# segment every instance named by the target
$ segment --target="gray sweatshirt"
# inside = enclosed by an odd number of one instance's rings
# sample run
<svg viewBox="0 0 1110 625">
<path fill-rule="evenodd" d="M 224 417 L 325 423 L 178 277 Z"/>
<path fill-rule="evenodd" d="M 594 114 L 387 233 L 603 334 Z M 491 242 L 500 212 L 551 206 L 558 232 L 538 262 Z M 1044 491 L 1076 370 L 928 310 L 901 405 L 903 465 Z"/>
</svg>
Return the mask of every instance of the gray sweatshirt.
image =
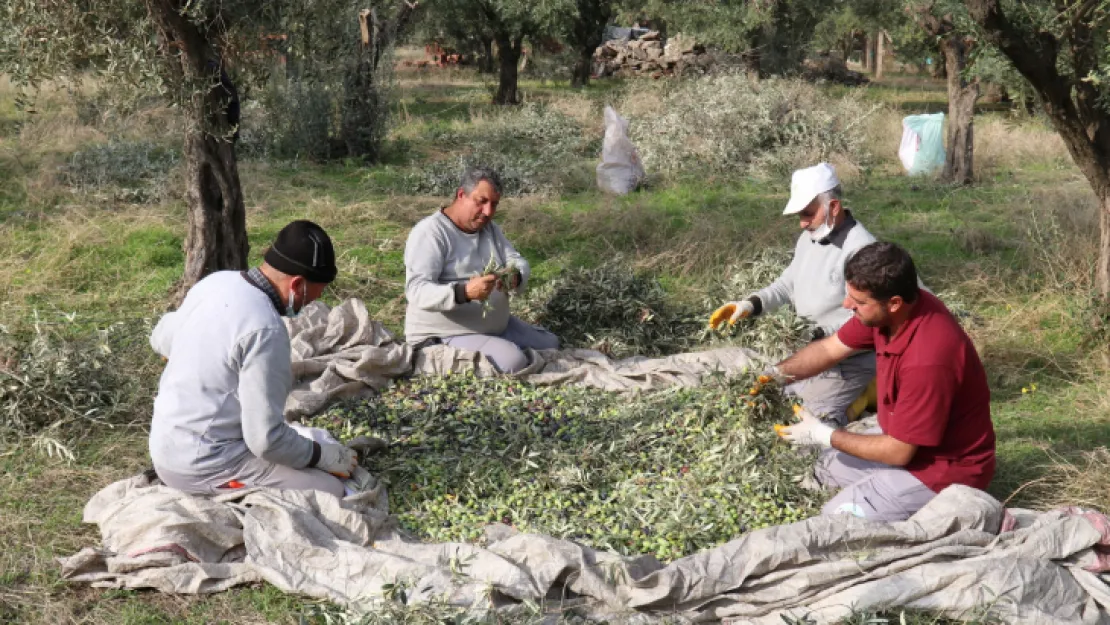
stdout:
<svg viewBox="0 0 1110 625">
<path fill-rule="evenodd" d="M 529 264 L 506 238 L 498 226 L 492 221 L 476 233 L 468 233 L 461 230 L 440 210 L 418 222 L 408 236 L 404 254 L 406 273 L 406 299 L 405 334 L 407 342 L 416 343 L 428 338 L 475 334 L 498 335 L 506 329 L 510 315 L 508 298 L 505 293 L 495 290 L 488 299 L 490 309 L 483 312 L 482 301 L 461 301 L 456 295 L 456 284 L 465 283 L 473 276 L 481 274 L 492 255 L 499 266 L 515 266 L 522 275 L 516 292 L 524 291 L 530 272 Z"/>
<path fill-rule="evenodd" d="M 853 252 L 877 240 L 849 214 L 846 219 L 828 238 L 827 245 L 814 241 L 808 231 L 799 236 L 791 263 L 774 283 L 754 294 L 762 301 L 762 313 L 771 312 L 786 304 L 792 304 L 798 315 L 824 330 L 826 336 L 832 334 L 851 318 L 853 312 L 842 307 L 846 292 L 844 265 Z"/>
<path fill-rule="evenodd" d="M 290 338 L 271 299 L 234 270 L 211 274 L 192 287 L 178 311 L 163 315 L 149 340 L 154 349 L 169 360 L 159 382 L 149 440 L 154 468 L 200 478 L 233 468 L 252 454 L 267 461 L 296 468 L 307 467 L 313 456 L 313 443 L 288 426 L 283 419 L 284 403 L 292 385 Z"/>
</svg>

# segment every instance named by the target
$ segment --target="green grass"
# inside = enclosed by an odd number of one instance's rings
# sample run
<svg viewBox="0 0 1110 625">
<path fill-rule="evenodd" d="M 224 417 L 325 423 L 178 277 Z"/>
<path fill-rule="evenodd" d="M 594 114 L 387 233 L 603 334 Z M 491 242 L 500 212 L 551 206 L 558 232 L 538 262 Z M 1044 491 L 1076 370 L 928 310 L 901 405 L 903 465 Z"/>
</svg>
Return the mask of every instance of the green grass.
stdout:
<svg viewBox="0 0 1110 625">
<path fill-rule="evenodd" d="M 1084 259 L 1093 234 L 1082 219 L 1091 193 L 1064 153 L 1049 150 L 1037 155 L 1039 121 L 1015 121 L 1006 138 L 1033 143 L 1032 157 L 1007 157 L 1008 143 L 988 147 L 997 155 L 973 188 L 954 188 L 898 175 L 893 153 L 898 136 L 882 137 L 879 162 L 845 183 L 847 205 L 875 235 L 899 241 L 912 252 L 928 287 L 955 294 L 975 318 L 968 328 L 981 352 L 992 387 L 992 406 L 999 442 L 999 470 L 990 492 L 1014 505 L 1045 507 L 1077 493 L 1038 486 L 1056 484 L 1060 462 L 1083 468 L 1083 455 L 1110 440 L 1110 420 L 1105 390 L 1110 379 L 1093 352 L 1088 313 L 1082 302 Z M 185 215 L 179 187 L 163 203 L 130 205 L 70 191 L 57 182 L 53 168 L 79 147 L 68 125 L 25 138 L 8 93 L 0 90 L 0 336 L 26 337 L 35 324 L 78 335 L 120 320 L 133 325 L 166 309 L 169 293 L 181 271 Z M 497 220 L 531 262 L 536 287 L 573 267 L 594 267 L 615 257 L 656 274 L 678 304 L 698 306 L 729 265 L 756 255 L 763 248 L 790 249 L 798 233 L 793 219 L 779 215 L 787 197 L 788 182 L 693 175 L 655 182 L 650 189 L 617 199 L 593 191 L 504 199 Z M 144 412 L 133 415 L 136 426 L 68 435 L 76 463 L 45 457 L 0 437 L 0 621 L 122 623 L 296 622 L 306 603 L 264 585 L 202 598 L 167 597 L 149 592 L 101 591 L 60 583 L 53 559 L 98 541 L 96 529 L 79 523 L 83 503 L 102 486 L 143 469 L 147 461 Z M 410 227 L 449 199 L 404 193 L 405 176 L 444 154 L 434 137 L 497 113 L 486 101 L 486 86 L 456 72 L 448 86 L 431 77 L 401 82 L 395 109 L 399 120 L 384 165 L 242 162 L 240 169 L 246 199 L 251 262 L 256 262 L 279 229 L 291 219 L 309 218 L 326 226 L 336 243 L 342 275 L 324 296 L 328 304 L 358 296 L 391 330 L 400 331 L 404 315 L 402 251 Z M 901 111 L 944 108 L 943 85 L 927 82 L 909 87 L 902 79 L 866 88 L 866 97 Z M 528 80 L 522 85 L 530 99 L 552 102 L 580 96 L 562 84 Z M 1038 245 L 1029 245 L 1033 213 L 1040 219 L 1058 219 L 1062 229 Z M 1090 489 L 1079 494 L 1110 506 L 1110 482 L 1090 468 Z M 616 95 L 622 83 L 600 82 L 584 94 L 594 105 Z"/>
</svg>

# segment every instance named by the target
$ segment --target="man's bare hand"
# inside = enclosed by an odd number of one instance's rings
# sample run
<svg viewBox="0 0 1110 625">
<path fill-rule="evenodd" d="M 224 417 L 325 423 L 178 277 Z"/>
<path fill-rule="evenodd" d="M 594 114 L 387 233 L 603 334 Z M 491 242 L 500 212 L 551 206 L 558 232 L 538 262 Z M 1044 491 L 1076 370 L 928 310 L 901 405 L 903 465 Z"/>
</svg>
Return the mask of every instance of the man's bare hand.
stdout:
<svg viewBox="0 0 1110 625">
<path fill-rule="evenodd" d="M 491 275 L 476 276 L 470 279 L 467 283 L 465 288 L 467 299 L 474 301 L 482 301 L 488 298 L 490 294 L 495 288 L 497 281 L 497 275 L 489 274 Z"/>
</svg>

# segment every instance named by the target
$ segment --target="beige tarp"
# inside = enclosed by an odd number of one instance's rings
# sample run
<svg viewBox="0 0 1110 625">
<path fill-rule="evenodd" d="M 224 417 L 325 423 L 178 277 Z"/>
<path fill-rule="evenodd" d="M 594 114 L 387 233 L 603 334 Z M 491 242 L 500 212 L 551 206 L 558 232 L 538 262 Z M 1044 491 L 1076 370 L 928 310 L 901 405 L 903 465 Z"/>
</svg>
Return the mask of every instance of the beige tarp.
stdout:
<svg viewBox="0 0 1110 625">
<path fill-rule="evenodd" d="M 573 602 L 592 616 L 613 622 L 681 619 L 781 625 L 783 616 L 809 616 L 816 623 L 832 623 L 862 609 L 923 608 L 965 617 L 987 607 L 1008 623 L 1110 623 L 1110 523 L 1101 513 L 1072 509 L 1049 512 L 1008 511 L 986 493 L 961 486 L 949 487 L 907 522 L 885 524 L 847 516 L 814 518 L 795 524 L 752 532 L 724 545 L 663 565 L 650 556 L 629 559 L 552 537 L 517 533 L 504 526 L 490 526 L 486 547 L 460 543 L 428 544 L 408 539 L 397 530 L 381 486 L 342 500 L 323 493 L 250 489 L 211 498 L 188 496 L 140 476 L 109 485 L 87 503 L 83 520 L 99 525 L 103 544 L 61 560 L 63 578 L 109 587 L 152 588 L 171 593 L 207 593 L 262 579 L 286 591 L 332 600 L 356 609 L 368 609 L 383 596 L 383 585 L 405 582 L 410 603 L 435 599 L 472 610 L 513 609 L 524 601 Z M 438 346 L 415 355 L 370 318 L 359 301 L 349 300 L 332 310 L 318 304 L 290 323 L 296 372 L 301 381 L 287 409 L 294 416 L 312 413 L 334 396 L 380 387 L 397 375 L 471 371 L 489 375 L 489 363 L 473 354 Z M 542 383 L 575 382 L 613 389 L 654 388 L 672 384 L 695 384 L 711 370 L 738 371 L 754 356 L 741 350 L 723 350 L 658 359 L 609 360 L 594 352 L 567 350 L 531 354 L 534 366 L 520 377 Z"/>
<path fill-rule="evenodd" d="M 1110 623 L 1110 594 L 1105 573 L 1110 567 L 1110 522 L 1100 514 L 1075 509 L 1041 513 L 1010 511 L 984 492 L 960 486 L 949 487 L 907 522 L 883 524 L 849 516 L 823 517 L 752 532 L 719 547 L 663 565 L 652 557 L 626 558 L 548 536 L 515 533 L 505 526 L 491 526 L 487 547 L 459 543 L 427 544 L 405 539 L 394 527 L 382 489 L 340 500 L 323 493 L 251 489 L 212 499 L 188 496 L 138 477 L 109 485 L 88 503 L 83 519 L 100 527 L 104 544 L 61 560 L 63 578 L 104 587 L 151 588 L 174 593 L 207 593 L 262 579 L 286 591 L 327 599 L 358 609 L 369 609 L 382 598 L 383 585 L 407 581 L 409 602 L 440 600 L 471 610 L 506 609 L 523 601 L 576 602 L 592 617 L 617 621 L 671 618 L 782 625 L 782 614 L 830 624 L 858 610 L 922 608 L 965 617 L 990 609 L 996 617 L 1012 623 Z"/>
<path fill-rule="evenodd" d="M 382 389 L 391 379 L 407 375 L 439 375 L 468 372 L 481 376 L 497 375 L 493 365 L 480 354 L 443 345 L 434 345 L 414 352 L 411 346 L 396 340 L 380 322 L 372 320 L 361 300 L 349 299 L 332 309 L 320 302 L 313 302 L 297 318 L 286 321 L 292 341 L 293 372 L 298 381 L 286 404 L 286 418 L 292 420 L 317 412 L 333 398 L 357 395 L 369 389 Z M 760 359 L 755 353 L 741 348 L 724 348 L 660 358 L 636 357 L 615 361 L 596 351 L 581 349 L 529 351 L 530 365 L 512 377 L 538 384 L 578 384 L 611 391 L 652 390 L 677 385 L 690 386 L 699 384 L 704 376 L 715 373 L 736 374 Z"/>
</svg>

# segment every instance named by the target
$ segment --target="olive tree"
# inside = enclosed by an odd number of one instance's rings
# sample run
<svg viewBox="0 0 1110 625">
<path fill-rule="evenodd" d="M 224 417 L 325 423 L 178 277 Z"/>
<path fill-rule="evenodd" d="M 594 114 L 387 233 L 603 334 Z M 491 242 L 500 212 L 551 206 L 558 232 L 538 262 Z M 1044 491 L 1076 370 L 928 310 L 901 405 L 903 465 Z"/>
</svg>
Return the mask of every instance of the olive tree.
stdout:
<svg viewBox="0 0 1110 625">
<path fill-rule="evenodd" d="M 583 87 L 588 84 L 592 69 L 594 51 L 602 44 L 605 28 L 615 13 L 615 2 L 611 0 L 574 0 L 575 11 L 570 14 L 566 28 L 567 32 L 565 39 L 576 50 L 576 61 L 572 70 L 571 87 Z"/>
<path fill-rule="evenodd" d="M 9 0 L 0 6 L 0 72 L 8 74 L 16 85 L 32 91 L 45 81 L 96 76 L 111 88 L 145 95 L 158 94 L 177 107 L 187 122 L 183 144 L 187 214 L 184 272 L 176 290 L 179 298 L 200 278 L 216 270 L 246 268 L 249 250 L 236 151 L 239 106 L 237 90 L 227 71 L 234 64 L 246 68 L 253 60 L 265 59 L 266 33 L 293 29 L 287 16 L 306 13 L 303 9 L 327 10 L 336 4 L 312 0 L 117 0 Z M 381 59 L 378 52 L 354 38 L 348 42 L 353 58 L 350 88 L 364 93 L 369 65 Z M 396 4 L 393 0 L 367 1 L 367 9 Z M 357 11 L 345 17 L 358 31 Z M 302 53 L 312 55 L 313 46 L 300 42 Z M 372 11 L 370 26 L 380 25 Z M 391 14 L 405 16 L 404 8 Z"/>
<path fill-rule="evenodd" d="M 920 27 L 935 40 L 939 49 L 944 56 L 947 78 L 948 114 L 948 129 L 945 165 L 941 175 L 943 180 L 959 184 L 970 184 L 974 177 L 973 157 L 974 135 L 974 107 L 980 95 L 979 78 L 970 74 L 969 68 L 972 63 L 972 50 L 976 43 L 963 4 L 948 0 L 934 1 L 909 0 L 905 8 Z"/>
<path fill-rule="evenodd" d="M 1100 206 L 1100 241 L 1095 284 L 1104 300 L 1110 300 L 1110 39 L 1106 30 L 1110 22 L 1110 3 L 1096 0 L 969 0 L 966 4 L 969 14 L 981 31 L 981 35 L 1007 57 L 1035 91 L 1040 106 L 1063 140 L 1076 164 L 1094 191 Z"/>
</svg>

